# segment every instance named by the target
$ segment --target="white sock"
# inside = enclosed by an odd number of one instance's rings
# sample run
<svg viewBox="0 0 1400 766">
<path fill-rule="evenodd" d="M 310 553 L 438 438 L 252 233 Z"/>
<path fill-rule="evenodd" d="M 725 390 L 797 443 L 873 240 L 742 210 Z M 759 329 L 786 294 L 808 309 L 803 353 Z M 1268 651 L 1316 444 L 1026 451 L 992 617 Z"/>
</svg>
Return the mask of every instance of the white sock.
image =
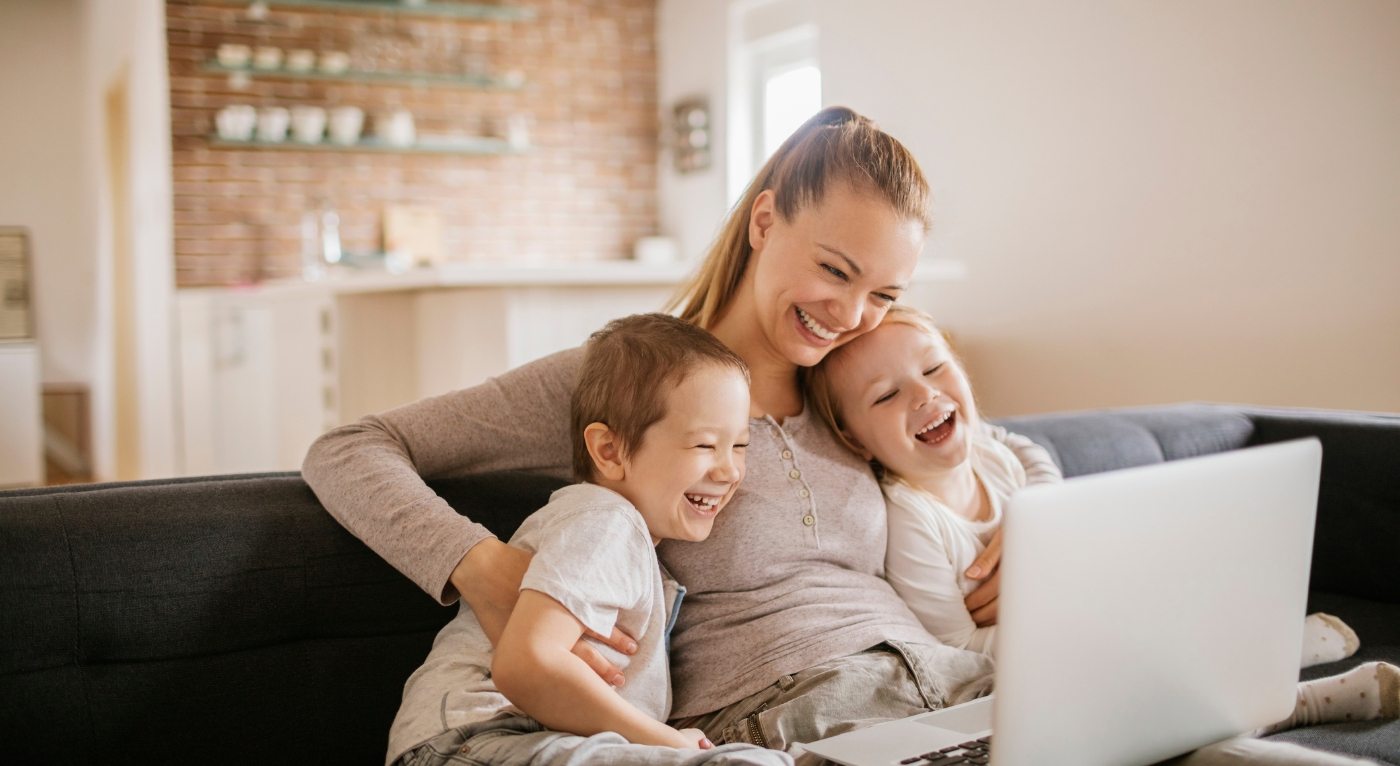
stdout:
<svg viewBox="0 0 1400 766">
<path fill-rule="evenodd" d="M 1344 659 L 1353 655 L 1359 647 L 1359 638 L 1353 630 L 1337 617 L 1323 613 L 1315 613 L 1307 616 L 1304 622 L 1304 637 L 1301 662 L 1301 667 L 1308 667 Z"/>
<path fill-rule="evenodd" d="M 1384 662 L 1369 662 L 1356 667 L 1346 673 L 1305 682 L 1299 683 L 1297 703 L 1293 713 L 1289 718 L 1260 730 L 1255 734 L 1269 734 L 1298 727 L 1324 723 L 1400 718 L 1400 667 Z"/>
</svg>

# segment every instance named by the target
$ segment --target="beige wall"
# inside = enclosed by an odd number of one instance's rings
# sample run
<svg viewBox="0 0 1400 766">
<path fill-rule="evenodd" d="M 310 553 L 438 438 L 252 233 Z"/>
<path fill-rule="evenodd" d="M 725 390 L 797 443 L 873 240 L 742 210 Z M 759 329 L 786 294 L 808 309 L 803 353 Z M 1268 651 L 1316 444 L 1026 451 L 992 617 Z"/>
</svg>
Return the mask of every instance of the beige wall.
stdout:
<svg viewBox="0 0 1400 766">
<path fill-rule="evenodd" d="M 917 299 L 958 335 L 986 409 L 1001 414 L 1195 400 L 1400 411 L 1400 40 L 1400 4 L 1385 0 L 1109 3 L 1080 1 L 975 3 L 889 0 L 858 4 L 813 0 L 800 4 L 819 25 L 825 103 L 846 103 L 874 117 L 916 151 L 936 191 L 936 225 L 929 253 L 963 260 L 971 276 L 960 284 L 925 289 Z"/>
</svg>

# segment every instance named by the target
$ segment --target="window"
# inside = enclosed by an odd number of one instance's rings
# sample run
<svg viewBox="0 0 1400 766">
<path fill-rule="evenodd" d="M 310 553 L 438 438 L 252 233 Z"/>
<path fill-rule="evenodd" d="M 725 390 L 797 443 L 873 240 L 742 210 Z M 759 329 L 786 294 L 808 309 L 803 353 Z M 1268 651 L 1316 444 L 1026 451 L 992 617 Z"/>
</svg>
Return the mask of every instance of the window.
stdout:
<svg viewBox="0 0 1400 766">
<path fill-rule="evenodd" d="M 760 4 L 748 9 L 752 15 L 762 11 L 770 13 L 766 17 L 740 14 L 733 29 L 729 112 L 728 191 L 731 204 L 739 198 L 744 188 L 773 152 L 802 123 L 822 107 L 821 76 L 817 53 L 817 31 L 815 26 L 788 12 L 783 2 Z M 784 11 L 777 19 L 771 14 L 776 11 Z"/>
</svg>

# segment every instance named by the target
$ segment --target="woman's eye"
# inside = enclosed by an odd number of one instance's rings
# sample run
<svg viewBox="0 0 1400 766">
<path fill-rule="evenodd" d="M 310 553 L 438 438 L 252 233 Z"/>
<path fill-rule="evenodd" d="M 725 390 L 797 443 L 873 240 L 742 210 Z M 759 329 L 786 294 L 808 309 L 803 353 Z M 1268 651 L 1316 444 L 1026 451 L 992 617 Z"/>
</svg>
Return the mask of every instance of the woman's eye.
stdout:
<svg viewBox="0 0 1400 766">
<path fill-rule="evenodd" d="M 748 448 L 749 443 L 745 442 L 746 443 L 739 443 L 734 445 L 734 450 L 743 450 Z"/>
<path fill-rule="evenodd" d="M 837 268 L 828 264 L 822 264 L 822 267 L 831 274 L 839 279 L 846 281 L 848 278 L 844 272 Z"/>
<path fill-rule="evenodd" d="M 941 371 L 944 367 L 946 363 L 941 363 L 924 371 L 924 376 L 929 376 L 937 373 Z"/>
<path fill-rule="evenodd" d="M 715 445 L 709 444 L 699 444 L 694 446 L 699 449 L 706 449 L 713 450 L 715 447 Z"/>
<path fill-rule="evenodd" d="M 895 303 L 897 300 L 897 296 L 893 296 L 885 293 L 875 293 L 875 296 L 878 300 L 887 305 Z"/>
<path fill-rule="evenodd" d="M 887 401 L 891 400 L 896 394 L 898 390 L 894 390 L 887 393 L 883 395 L 876 399 L 874 403 L 878 405 Z"/>
</svg>

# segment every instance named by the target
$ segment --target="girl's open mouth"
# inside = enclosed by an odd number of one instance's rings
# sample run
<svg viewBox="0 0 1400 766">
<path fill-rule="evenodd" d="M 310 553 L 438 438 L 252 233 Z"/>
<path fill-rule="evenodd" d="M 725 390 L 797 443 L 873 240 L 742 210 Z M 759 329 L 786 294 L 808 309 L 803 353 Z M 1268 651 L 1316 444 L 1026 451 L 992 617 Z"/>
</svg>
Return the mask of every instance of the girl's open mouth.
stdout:
<svg viewBox="0 0 1400 766">
<path fill-rule="evenodd" d="M 949 410 L 939 416 L 915 433 L 914 437 L 921 442 L 928 444 L 937 444 L 943 442 L 952 434 L 956 427 L 956 410 Z"/>
</svg>

